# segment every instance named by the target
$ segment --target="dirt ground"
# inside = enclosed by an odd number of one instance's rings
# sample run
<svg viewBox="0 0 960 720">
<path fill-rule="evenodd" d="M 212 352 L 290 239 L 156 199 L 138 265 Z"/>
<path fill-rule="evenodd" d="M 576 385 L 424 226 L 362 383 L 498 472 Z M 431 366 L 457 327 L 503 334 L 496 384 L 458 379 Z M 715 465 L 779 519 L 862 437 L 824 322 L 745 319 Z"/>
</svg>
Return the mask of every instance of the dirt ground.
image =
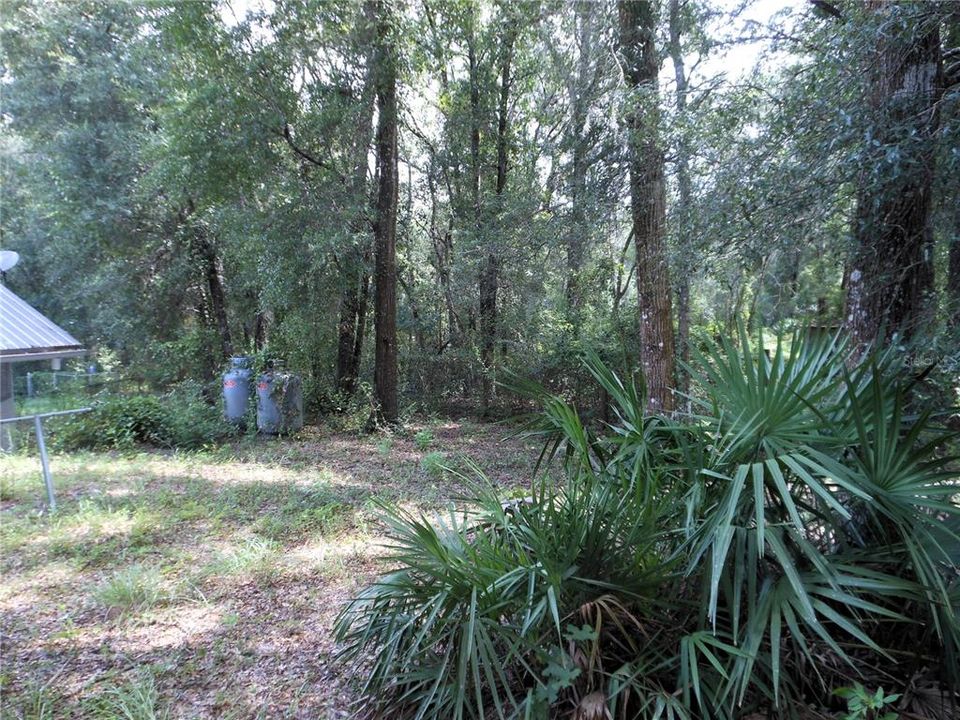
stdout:
<svg viewBox="0 0 960 720">
<path fill-rule="evenodd" d="M 539 448 L 532 442 L 510 437 L 508 428 L 462 421 L 433 421 L 394 435 L 360 436 L 311 427 L 294 439 L 250 438 L 199 453 L 143 452 L 126 456 L 98 453 L 54 456 L 52 464 L 60 507 L 54 515 L 45 512 L 37 457 L 25 454 L 0 459 L 0 546 L 2 550 L 0 716 L 7 718 L 347 718 L 357 715 L 349 669 L 336 662 L 331 627 L 344 602 L 376 576 L 384 553 L 376 503 L 394 502 L 431 511 L 451 504 L 462 492 L 461 482 L 440 466 L 463 467 L 470 458 L 497 484 L 517 489 L 529 481 Z"/>
</svg>

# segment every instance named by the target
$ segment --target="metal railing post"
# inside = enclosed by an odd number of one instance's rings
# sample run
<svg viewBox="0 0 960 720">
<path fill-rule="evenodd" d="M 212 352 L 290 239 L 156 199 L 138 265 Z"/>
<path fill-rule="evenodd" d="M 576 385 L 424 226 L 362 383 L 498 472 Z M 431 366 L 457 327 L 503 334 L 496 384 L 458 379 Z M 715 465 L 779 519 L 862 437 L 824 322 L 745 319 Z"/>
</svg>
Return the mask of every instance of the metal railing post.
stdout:
<svg viewBox="0 0 960 720">
<path fill-rule="evenodd" d="M 41 460 L 43 477 L 47 492 L 49 508 L 52 513 L 56 510 L 56 503 L 51 475 L 49 466 L 49 462 L 42 425 L 42 416 L 36 415 L 34 419 L 36 437 Z"/>
<path fill-rule="evenodd" d="M 0 430 L 5 425 L 23 421 L 33 420 L 41 461 L 43 477 L 47 492 L 49 508 L 51 512 L 56 510 L 56 504 L 47 450 L 43 433 L 42 421 L 44 418 L 70 415 L 88 412 L 92 410 L 91 406 L 77 409 L 6 418 L 0 418 Z"/>
</svg>

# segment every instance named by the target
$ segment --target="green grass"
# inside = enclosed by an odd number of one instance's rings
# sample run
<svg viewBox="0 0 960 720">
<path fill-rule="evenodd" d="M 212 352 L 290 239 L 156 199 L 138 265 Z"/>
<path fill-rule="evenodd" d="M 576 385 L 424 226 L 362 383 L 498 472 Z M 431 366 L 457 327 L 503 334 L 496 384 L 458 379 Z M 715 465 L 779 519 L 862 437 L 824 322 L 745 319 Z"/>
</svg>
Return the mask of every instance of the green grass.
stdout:
<svg viewBox="0 0 960 720">
<path fill-rule="evenodd" d="M 97 720 L 165 720 L 171 716 L 162 705 L 154 678 L 151 674 L 144 672 L 127 683 L 110 685 L 91 699 L 88 704 L 89 715 Z"/>
<path fill-rule="evenodd" d="M 16 704 L 10 707 L 6 701 L 2 705 L 2 710 L 11 710 L 17 714 L 11 716 L 23 720 L 53 720 L 57 717 L 55 713 L 59 698 L 48 686 L 33 683 L 21 695 Z M 0 717 L 6 717 L 5 713 L 0 712 Z"/>
<path fill-rule="evenodd" d="M 148 610 L 169 599 L 169 594 L 165 587 L 163 576 L 158 569 L 138 564 L 135 564 L 114 573 L 94 588 L 93 596 L 97 603 L 108 609 L 117 609 L 123 612 L 136 612 Z"/>
<path fill-rule="evenodd" d="M 272 540 L 283 540 L 314 533 L 328 535 L 337 533 L 349 526 L 356 511 L 353 498 L 336 493 L 324 487 L 290 487 L 282 484 L 268 483 L 255 483 L 224 490 L 214 511 L 221 520 L 247 525 L 256 533 Z"/>
<path fill-rule="evenodd" d="M 29 415 L 88 407 L 93 400 L 90 396 L 74 393 L 59 393 L 49 395 L 30 398 L 17 399 L 17 415 Z"/>
<path fill-rule="evenodd" d="M 385 459 L 389 457 L 391 453 L 393 445 L 393 439 L 389 437 L 386 437 L 377 442 L 377 451 L 380 456 Z"/>
<path fill-rule="evenodd" d="M 28 499 L 28 491 L 24 483 L 18 482 L 12 477 L 3 474 L 0 478 L 0 501 L 8 502 L 13 501 L 24 501 Z"/>
<path fill-rule="evenodd" d="M 219 552 L 211 563 L 204 568 L 201 574 L 208 576 L 241 575 L 262 575 L 267 574 L 275 567 L 281 546 L 277 541 L 255 536 L 243 539 L 240 543 L 229 549 Z"/>
<path fill-rule="evenodd" d="M 0 676 L 4 718 L 77 718 L 252 717 L 245 688 L 219 686 L 258 662 L 257 637 L 274 653 L 311 653 L 310 647 L 291 650 L 284 641 L 304 630 L 303 617 L 316 612 L 329 625 L 336 606 L 370 570 L 383 528 L 377 499 L 427 509 L 445 504 L 456 490 L 440 478 L 441 452 L 411 454 L 412 435 L 335 435 L 333 444 L 324 442 L 323 429 L 319 440 L 273 440 L 244 436 L 218 448 L 193 451 L 52 453 L 51 462 L 59 510 L 47 512 L 37 453 L 30 446 L 0 460 L 0 560 L 0 600 L 11 612 L 4 636 L 9 648 L 38 647 L 49 660 L 35 662 L 23 653 L 5 654 Z M 520 462 L 514 448 L 495 445 L 500 435 L 467 422 L 443 450 L 482 456 L 484 449 L 503 463 Z M 292 716 L 298 691 L 287 675 L 268 673 L 254 681 L 263 697 L 280 702 L 277 717 Z M 323 717 L 317 698 L 328 691 L 305 685 L 302 713 Z M 222 696 L 207 712 L 181 705 L 200 681 L 207 704 Z M 309 621 L 304 642 L 323 644 L 330 631 Z M 111 637 L 88 663 L 63 662 Z M 150 677 L 130 674 L 131 662 L 152 668 Z M 288 603 L 299 609 L 288 614 L 274 612 Z"/>
<path fill-rule="evenodd" d="M 442 452 L 438 451 L 434 451 L 427 454 L 422 458 L 421 463 L 422 467 L 431 477 L 438 478 L 442 477 L 447 463 L 446 455 Z"/>
<path fill-rule="evenodd" d="M 414 434 L 414 443 L 419 450 L 425 450 L 434 442 L 434 436 L 432 431 L 428 429 L 424 429 Z"/>
<path fill-rule="evenodd" d="M 97 567 L 116 562 L 117 558 L 135 557 L 148 552 L 161 541 L 170 524 L 161 512 L 134 505 L 106 503 L 99 499 L 84 499 L 74 503 L 65 503 L 56 514 L 33 512 L 6 515 L 0 525 L 0 553 L 3 557 L 2 566 L 6 568 L 15 555 L 18 566 L 25 568 L 41 566 L 52 560 L 64 559 L 76 562 L 80 567 Z"/>
</svg>

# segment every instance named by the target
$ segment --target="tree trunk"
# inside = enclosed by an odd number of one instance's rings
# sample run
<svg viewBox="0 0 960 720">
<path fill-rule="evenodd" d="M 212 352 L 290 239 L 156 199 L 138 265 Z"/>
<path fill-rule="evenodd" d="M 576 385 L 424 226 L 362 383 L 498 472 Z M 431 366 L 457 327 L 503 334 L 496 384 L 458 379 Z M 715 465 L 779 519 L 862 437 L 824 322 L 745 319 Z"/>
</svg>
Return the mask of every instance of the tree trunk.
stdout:
<svg viewBox="0 0 960 720">
<path fill-rule="evenodd" d="M 200 303 L 198 314 L 205 323 L 214 327 L 220 340 L 220 359 L 228 359 L 233 353 L 233 345 L 227 316 L 225 294 L 221 277 L 222 267 L 215 245 L 208 235 L 206 226 L 198 219 L 190 221 L 196 210 L 193 199 L 188 197 L 185 204 L 177 211 L 177 225 L 186 226 L 188 252 L 192 260 L 199 264 L 202 275 L 197 281 L 199 285 Z M 214 375 L 217 370 L 211 369 Z"/>
<path fill-rule="evenodd" d="M 338 340 L 336 366 L 336 388 L 342 395 L 350 396 L 354 393 L 356 377 L 352 371 L 352 362 L 354 346 L 356 338 L 356 323 L 359 300 L 356 284 L 348 281 L 348 285 L 342 292 L 340 302 L 338 329 Z"/>
<path fill-rule="evenodd" d="M 470 187 L 474 216 L 475 243 L 480 247 L 484 246 L 482 207 L 481 203 L 480 112 L 479 72 L 474 24 L 476 19 L 471 17 L 467 40 L 468 50 L 468 63 L 470 90 Z M 492 388 L 488 373 L 492 372 L 493 340 L 487 341 L 487 336 L 495 331 L 495 298 L 492 303 L 490 282 L 496 278 L 490 276 L 489 257 L 486 253 L 483 258 L 478 280 L 480 325 L 481 393 L 481 415 L 487 414 Z"/>
<path fill-rule="evenodd" d="M 259 352 L 266 347 L 268 340 L 268 335 L 270 327 L 270 315 L 269 311 L 260 310 L 255 313 L 254 322 L 253 338 L 255 351 Z"/>
<path fill-rule="evenodd" d="M 220 342 L 222 359 L 226 359 L 233 355 L 233 345 L 227 316 L 225 294 L 221 278 L 221 262 L 214 245 L 207 236 L 204 228 L 198 228 L 196 238 L 203 262 L 204 272 L 209 298 L 209 311 L 216 326 Z"/>
<path fill-rule="evenodd" d="M 450 267 L 452 263 L 453 248 L 452 233 L 453 214 L 451 213 L 446 229 L 441 231 L 437 225 L 437 196 L 435 184 L 432 175 L 434 161 L 431 157 L 431 168 L 427 175 L 428 186 L 431 200 L 430 227 L 430 235 L 433 245 L 437 280 L 439 285 L 439 290 L 444 302 L 446 312 L 448 331 L 448 337 L 445 342 L 442 335 L 442 321 L 437 325 L 441 331 L 437 339 L 437 349 L 439 355 L 447 345 L 455 347 L 459 346 L 459 339 L 462 334 L 462 325 L 456 312 L 451 284 Z"/>
<path fill-rule="evenodd" d="M 376 421 L 394 425 L 399 418 L 396 316 L 397 308 L 396 228 L 398 199 L 398 165 L 397 161 L 398 117 L 396 86 L 397 80 L 397 52 L 388 7 L 388 0 L 377 0 L 377 38 L 373 69 L 378 111 L 378 122 L 376 136 L 378 180 L 378 191 L 375 227 L 375 377 Z"/>
<path fill-rule="evenodd" d="M 371 203 L 367 182 L 369 148 L 372 134 L 374 102 L 373 53 L 368 50 L 366 57 L 368 68 L 361 94 L 357 133 L 352 144 L 352 166 L 349 191 L 356 208 L 350 223 L 351 234 L 360 238 L 357 246 L 347 253 L 344 262 L 345 286 L 341 292 L 336 373 L 336 386 L 343 395 L 351 396 L 355 389 L 359 373 L 365 327 L 369 281 L 370 238 L 368 232 L 368 215 Z M 367 2 L 358 29 L 358 43 L 372 45 L 372 31 L 376 20 L 374 3 Z"/>
<path fill-rule="evenodd" d="M 656 30 L 656 8 L 654 3 L 643 0 L 619 0 L 620 48 L 629 95 L 625 121 L 628 138 L 632 224 L 636 249 L 639 316 L 640 362 L 648 393 L 648 412 L 665 413 L 673 410 L 674 341 L 671 294 L 665 239 L 665 211 L 666 195 L 663 152 L 659 142 L 658 72 L 659 62 L 655 44 Z"/>
<path fill-rule="evenodd" d="M 693 247 L 690 224 L 692 205 L 692 187 L 690 167 L 690 149 L 687 137 L 682 127 L 678 137 L 676 152 L 676 166 L 678 197 L 676 211 L 679 240 L 677 290 L 678 309 L 677 340 L 681 362 L 686 363 L 689 358 L 690 300 L 690 275 L 693 270 Z M 688 86 L 681 43 L 681 21 L 679 0 L 669 0 L 669 53 L 673 64 L 676 87 L 675 105 L 677 115 L 683 125 L 687 112 L 687 92 Z M 682 392 L 688 392 L 688 380 L 686 371 L 682 369 L 678 371 L 678 389 Z"/>
<path fill-rule="evenodd" d="M 949 240 L 948 259 L 947 294 L 950 311 L 949 320 L 951 327 L 960 327 L 960 202 L 954 209 L 951 230 L 951 236 Z"/>
<path fill-rule="evenodd" d="M 365 273 L 362 278 L 361 281 L 355 338 L 353 351 L 350 366 L 354 378 L 359 377 L 359 370 L 362 357 L 362 347 L 365 333 L 367 318 L 367 309 L 369 304 L 370 276 Z"/>
<path fill-rule="evenodd" d="M 225 294 L 221 278 L 221 264 L 218 256 L 212 256 L 207 269 L 207 281 L 211 299 L 211 310 L 216 323 L 221 343 L 221 354 L 224 359 L 231 357 L 233 353 L 233 344 L 227 316 Z"/>
<path fill-rule="evenodd" d="M 878 36 L 877 46 L 869 68 L 867 103 L 876 122 L 870 133 L 880 144 L 866 149 L 866 159 L 858 179 L 857 209 L 853 231 L 854 248 L 848 270 L 845 323 L 856 347 L 862 349 L 876 340 L 882 330 L 909 338 L 922 321 L 924 301 L 932 289 L 932 233 L 931 214 L 936 134 L 939 122 L 939 101 L 942 91 L 942 68 L 938 22 L 932 22 L 927 7 L 921 7 L 919 21 L 904 30 L 896 23 L 889 23 L 889 31 Z M 896 8 L 894 4 L 876 0 L 868 3 L 874 13 L 885 14 Z"/>
<path fill-rule="evenodd" d="M 499 287 L 499 247 L 489 246 L 480 279 L 480 301 L 481 359 L 484 369 L 482 384 L 482 400 L 481 411 L 484 416 L 489 414 L 493 394 L 497 327 L 497 298 Z M 515 26 L 507 19 L 501 50 L 501 77 L 498 110 L 498 125 L 496 143 L 497 154 L 496 203 L 501 234 L 505 231 L 503 197 L 507 182 L 508 166 L 508 118 L 511 81 L 511 70 L 516 33 Z"/>
<path fill-rule="evenodd" d="M 577 323 L 582 297 L 580 278 L 589 241 L 587 237 L 589 229 L 585 220 L 586 182 L 588 141 L 585 135 L 589 102 L 590 64 L 593 53 L 594 14 L 595 8 L 593 3 L 580 1 L 575 6 L 576 38 L 578 57 L 576 76 L 568 86 L 571 106 L 569 135 L 573 142 L 571 184 L 571 219 L 567 237 L 567 276 L 565 293 L 570 317 L 573 323 Z"/>
<path fill-rule="evenodd" d="M 355 269 L 354 276 L 349 279 L 347 287 L 342 291 L 338 329 L 338 340 L 336 374 L 337 389 L 343 394 L 349 397 L 354 393 L 359 373 L 366 320 L 369 289 L 369 275 L 365 269 Z"/>
<path fill-rule="evenodd" d="M 960 328 L 960 202 L 955 195 L 948 195 L 948 201 L 953 201 L 953 211 L 948 228 L 948 261 L 946 285 L 946 291 L 948 307 L 948 323 L 951 328 Z M 944 60 L 944 92 L 954 92 L 960 83 L 960 7 L 954 6 L 952 11 L 947 17 L 944 46 L 950 57 L 950 61 Z M 951 115 L 943 121 L 943 127 L 957 127 L 960 120 L 960 110 L 954 102 Z"/>
</svg>

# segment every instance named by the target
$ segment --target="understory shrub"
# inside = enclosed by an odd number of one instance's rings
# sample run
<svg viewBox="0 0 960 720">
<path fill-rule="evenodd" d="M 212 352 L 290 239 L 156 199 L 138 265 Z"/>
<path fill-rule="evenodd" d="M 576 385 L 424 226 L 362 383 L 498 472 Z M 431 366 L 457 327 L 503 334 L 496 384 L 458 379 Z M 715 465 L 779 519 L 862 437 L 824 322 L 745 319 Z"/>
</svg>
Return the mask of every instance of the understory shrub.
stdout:
<svg viewBox="0 0 960 720">
<path fill-rule="evenodd" d="M 422 468 L 431 476 L 435 478 L 442 477 L 447 461 L 446 455 L 442 452 L 438 451 L 434 451 L 424 455 L 421 461 Z"/>
<path fill-rule="evenodd" d="M 417 448 L 422 451 L 427 449 L 434 441 L 434 435 L 430 429 L 424 429 L 415 433 L 414 438 L 414 442 Z"/>
<path fill-rule="evenodd" d="M 739 342 L 711 344 L 693 360 L 696 415 L 680 420 L 648 417 L 643 383 L 620 378 L 589 352 L 585 366 L 611 399 L 613 422 L 596 429 L 584 424 L 573 405 L 528 384 L 545 409 L 532 431 L 541 435 L 548 453 L 564 458 L 561 479 L 537 478 L 528 497 L 511 501 L 480 479 L 471 505 L 434 521 L 404 510 L 385 508 L 391 536 L 390 572 L 349 602 L 336 624 L 343 659 L 355 663 L 364 675 L 363 692 L 370 714 L 396 718 L 743 718 L 759 712 L 770 718 L 826 718 L 843 706 L 831 691 L 856 684 L 885 690 L 905 717 L 956 718 L 960 638 L 960 588 L 956 465 L 941 451 L 950 436 L 926 415 L 912 416 L 905 410 L 909 387 L 893 354 L 875 353 L 856 363 L 839 338 L 801 336 L 767 354 L 741 331 Z"/>
<path fill-rule="evenodd" d="M 94 404 L 91 412 L 68 417 L 51 426 L 51 444 L 59 450 L 93 449 L 131 449 L 140 443 L 163 448 L 195 449 L 222 440 L 235 431 L 223 420 L 220 409 L 204 400 L 198 386 L 186 383 L 163 395 L 124 395 L 108 396 Z"/>
</svg>

